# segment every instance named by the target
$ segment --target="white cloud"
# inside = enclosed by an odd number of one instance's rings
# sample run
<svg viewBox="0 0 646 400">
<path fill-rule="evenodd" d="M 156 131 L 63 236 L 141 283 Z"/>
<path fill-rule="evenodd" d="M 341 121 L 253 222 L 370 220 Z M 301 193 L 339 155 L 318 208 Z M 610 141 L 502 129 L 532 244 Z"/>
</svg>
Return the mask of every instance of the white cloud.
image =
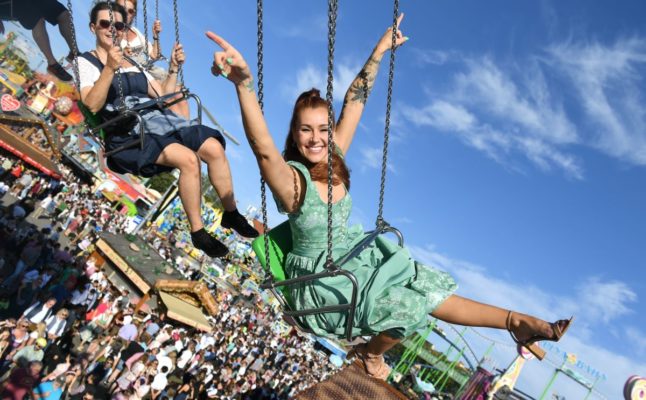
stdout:
<svg viewBox="0 0 646 400">
<path fill-rule="evenodd" d="M 634 327 L 627 327 L 625 333 L 626 333 L 626 337 L 630 343 L 632 343 L 634 348 L 636 349 L 639 355 L 643 357 L 646 353 L 646 333 Z"/>
<path fill-rule="evenodd" d="M 547 49 L 550 57 L 547 61 L 552 67 L 565 74 L 575 89 L 580 103 L 593 128 L 592 133 L 588 139 L 591 145 L 610 155 L 634 164 L 646 165 L 646 111 L 643 106 L 645 100 L 644 91 L 644 83 L 646 60 L 646 39 L 637 37 L 617 40 L 613 45 L 603 45 L 599 43 L 576 43 L 568 42 L 552 45 Z"/>
<path fill-rule="evenodd" d="M 455 53 L 450 51 L 436 50 L 423 49 L 417 48 L 413 48 L 408 51 L 412 52 L 416 63 L 421 66 L 428 65 L 442 65 L 454 58 L 459 56 Z"/>
<path fill-rule="evenodd" d="M 455 133 L 464 143 L 483 152 L 496 161 L 513 168 L 513 162 L 510 158 L 511 152 L 517 152 L 524 155 L 527 159 L 544 171 L 550 171 L 553 167 L 565 171 L 568 176 L 578 179 L 583 178 L 583 170 L 578 160 L 573 156 L 559 150 L 557 146 L 536 135 L 525 135 L 522 130 L 513 127 L 507 132 L 499 130 L 487 123 L 482 122 L 463 105 L 458 102 L 452 103 L 446 100 L 437 100 L 421 108 L 417 108 L 403 105 L 400 110 L 402 116 L 418 126 L 430 126 L 442 131 Z"/>
<path fill-rule="evenodd" d="M 383 153 L 381 147 L 369 147 L 368 146 L 360 148 L 361 158 L 360 162 L 361 170 L 364 171 L 367 169 L 376 169 L 381 170 Z M 397 173 L 395 167 L 389 162 L 387 162 L 387 170 L 393 173 Z"/>
<path fill-rule="evenodd" d="M 633 312 L 628 305 L 637 301 L 637 295 L 626 283 L 618 281 L 602 281 L 597 277 L 592 277 L 587 279 L 579 286 L 577 290 L 579 298 L 588 306 L 581 310 L 589 320 L 601 321 L 604 323 L 608 323 L 617 318 Z"/>
<path fill-rule="evenodd" d="M 487 57 L 481 59 L 467 60 L 467 73 L 457 74 L 455 81 L 456 97 L 461 103 L 477 107 L 487 112 L 490 117 L 514 124 L 523 130 L 524 135 L 538 137 L 547 141 L 560 144 L 577 142 L 576 130 L 565 114 L 560 103 L 551 98 L 542 73 L 538 67 L 532 64 L 528 65 L 526 76 L 518 78 L 523 87 L 522 92 L 510 73 L 505 73 Z"/>
<path fill-rule="evenodd" d="M 319 89 L 323 98 L 326 96 L 327 84 L 327 69 L 309 64 L 296 72 L 296 84 L 292 79 L 284 81 L 282 92 L 284 96 L 290 102 L 294 102 L 300 93 L 313 88 Z M 362 67 L 356 62 L 351 61 L 347 62 L 336 62 L 333 86 L 334 86 L 333 97 L 336 104 L 340 104 L 343 100 L 344 94 Z"/>
<path fill-rule="evenodd" d="M 401 111 L 405 118 L 417 125 L 430 125 L 442 130 L 462 132 L 468 131 L 472 129 L 477 121 L 476 117 L 459 104 L 452 104 L 443 100 L 437 100 L 420 109 L 407 106 L 402 106 Z"/>
<path fill-rule="evenodd" d="M 562 170 L 570 177 L 580 180 L 583 176 L 583 169 L 578 159 L 567 152 L 566 146 L 579 142 L 577 129 L 567 116 L 560 101 L 555 100 L 537 63 L 530 63 L 522 76 L 516 77 L 510 72 L 505 72 L 488 57 L 464 59 L 465 71 L 455 74 L 450 90 L 421 107 L 402 106 L 403 116 L 418 126 L 430 126 L 444 132 L 454 133 L 466 144 L 483 152 L 494 160 L 513 169 L 518 169 L 518 154 L 523 156 L 542 171 Z"/>
<path fill-rule="evenodd" d="M 275 24 L 271 26 L 279 36 L 315 41 L 323 41 L 327 40 L 327 20 L 326 16 L 323 15 L 311 18 L 303 18 L 297 21 L 291 20 L 289 24 Z"/>
<path fill-rule="evenodd" d="M 646 109 L 642 106 L 646 100 L 644 81 L 646 74 L 646 38 L 635 37 L 619 40 L 609 45 L 568 41 L 550 45 L 542 55 L 503 65 L 487 56 L 467 57 L 434 50 L 414 50 L 414 56 L 420 65 L 440 65 L 449 60 L 457 60 L 460 71 L 455 73 L 446 91 L 429 94 L 431 100 L 420 106 L 402 106 L 403 116 L 418 126 L 430 126 L 444 132 L 456 134 L 465 143 L 483 152 L 501 164 L 519 169 L 519 154 L 543 171 L 561 170 L 570 177 L 582 180 L 584 173 L 582 162 L 572 153 L 576 146 L 589 146 L 629 164 L 646 165 Z M 576 125 L 571 116 L 583 112 Z"/>
<path fill-rule="evenodd" d="M 408 246 L 414 257 L 422 263 L 449 271 L 460 285 L 457 294 L 506 308 L 518 310 L 550 320 L 576 315 L 576 320 L 568 334 L 558 343 L 544 346 L 548 351 L 548 359 L 541 363 L 533 361 L 527 363 L 518 383 L 519 388 L 535 396 L 541 392 L 553 371 L 562 361 L 562 352 L 575 353 L 580 361 L 579 366 L 571 366 L 574 370 L 590 380 L 594 380 L 587 370 L 588 365 L 608 378 L 599 382 L 596 387 L 609 398 L 616 398 L 628 376 L 646 373 L 646 364 L 637 359 L 634 354 L 620 354 L 603 346 L 595 338 L 595 334 L 601 334 L 611 326 L 621 327 L 614 319 L 633 311 L 628 308 L 631 303 L 637 300 L 636 296 L 626 283 L 616 281 L 603 282 L 596 278 L 588 278 L 576 292 L 565 294 L 552 293 L 529 283 L 517 283 L 494 277 L 487 268 L 465 261 L 454 259 L 437 251 L 431 246 Z M 504 343 L 495 347 L 493 354 L 497 367 L 505 368 L 515 355 L 513 347 L 504 344 L 513 344 L 505 331 L 478 329 L 476 334 L 471 333 L 468 337 L 469 342 L 476 348 L 476 352 L 482 354 L 490 342 L 482 339 L 482 335 Z M 645 334 L 634 327 L 626 326 L 618 339 L 632 342 L 632 347 L 643 353 L 646 348 Z M 581 397 L 581 388 L 567 379 L 558 379 L 553 390 L 569 398 Z M 605 320 L 600 316 L 605 312 L 613 316 Z M 601 305 L 599 299 L 608 300 L 609 305 Z"/>
</svg>

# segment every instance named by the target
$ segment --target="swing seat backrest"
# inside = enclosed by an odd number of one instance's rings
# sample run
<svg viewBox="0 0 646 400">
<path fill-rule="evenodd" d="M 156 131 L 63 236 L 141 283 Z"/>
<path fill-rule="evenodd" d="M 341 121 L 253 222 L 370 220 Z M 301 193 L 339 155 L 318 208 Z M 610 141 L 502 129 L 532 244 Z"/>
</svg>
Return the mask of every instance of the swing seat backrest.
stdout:
<svg viewBox="0 0 646 400">
<path fill-rule="evenodd" d="M 92 128 L 94 128 L 101 124 L 101 120 L 99 116 L 91 111 L 80 101 L 81 100 L 77 101 L 77 105 L 83 116 L 87 125 Z M 105 132 L 101 129 L 98 135 L 101 140 L 105 140 Z"/>
<path fill-rule="evenodd" d="M 289 221 L 285 221 L 269 231 L 253 240 L 252 247 L 258 258 L 261 265 L 266 272 L 271 274 L 276 282 L 286 280 L 284 268 L 285 260 L 286 255 L 292 250 L 292 235 Z M 269 241 L 269 257 L 265 254 L 264 237 L 267 234 Z M 280 287 L 283 292 L 285 287 Z"/>
</svg>

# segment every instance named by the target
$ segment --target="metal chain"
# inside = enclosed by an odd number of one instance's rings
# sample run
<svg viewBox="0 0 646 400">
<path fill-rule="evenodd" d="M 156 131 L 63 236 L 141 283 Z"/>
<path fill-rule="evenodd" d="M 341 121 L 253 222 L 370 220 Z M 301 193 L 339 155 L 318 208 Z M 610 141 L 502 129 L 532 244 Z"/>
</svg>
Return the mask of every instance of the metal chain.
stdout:
<svg viewBox="0 0 646 400">
<path fill-rule="evenodd" d="M 114 14 L 112 2 L 107 1 L 110 21 L 110 30 L 111 28 L 113 46 L 120 46 L 120 43 L 117 43 L 116 29 L 114 26 Z M 118 76 L 117 83 L 118 81 L 118 90 L 119 98 L 121 103 L 119 107 L 122 110 L 126 108 L 125 99 L 123 88 L 121 68 L 120 66 L 116 73 Z"/>
<path fill-rule="evenodd" d="M 263 72 L 263 44 L 264 40 L 263 31 L 263 0 L 257 0 L 257 85 L 258 87 L 257 92 L 258 102 L 261 110 L 264 114 L 264 95 Z M 261 186 L 261 207 L 263 228 L 265 260 L 268 266 L 270 261 L 268 229 L 267 205 L 266 192 L 266 184 L 264 179 L 261 174 L 260 182 Z"/>
<path fill-rule="evenodd" d="M 333 241 L 333 198 L 332 194 L 333 184 L 333 167 L 332 163 L 333 152 L 336 151 L 332 129 L 334 124 L 333 118 L 333 83 L 334 61 L 334 55 L 336 28 L 336 22 L 338 7 L 338 0 L 328 0 L 328 44 L 327 87 L 326 98 L 328 105 L 328 174 L 327 213 L 327 248 L 326 267 L 333 267 L 333 257 L 332 253 Z"/>
<path fill-rule="evenodd" d="M 142 6 L 143 12 L 144 35 L 145 42 L 144 45 L 144 50 L 146 58 L 146 62 L 147 64 L 150 60 L 149 48 L 148 27 L 148 23 L 147 4 L 147 0 L 143 0 Z"/>
<path fill-rule="evenodd" d="M 157 55 L 156 60 L 167 60 L 165 56 L 163 55 L 161 47 L 161 43 L 162 42 L 158 41 L 157 48 Z M 159 0 L 155 0 L 155 19 L 156 21 L 160 20 L 159 17 Z"/>
<path fill-rule="evenodd" d="M 69 22 L 69 26 L 72 36 L 72 50 L 74 57 L 72 61 L 73 70 L 75 83 L 80 99 L 80 76 L 78 62 L 78 51 L 75 28 L 73 18 L 72 4 L 71 0 L 67 0 L 67 6 L 70 16 Z"/>
<path fill-rule="evenodd" d="M 177 4 L 178 0 L 173 0 L 174 23 L 175 37 L 175 42 L 180 44 L 179 27 L 178 8 Z M 183 64 L 178 65 L 178 78 L 179 86 L 183 88 L 184 87 Z"/>
<path fill-rule="evenodd" d="M 394 76 L 395 61 L 397 30 L 397 21 L 399 13 L 399 0 L 394 0 L 393 15 L 392 38 L 390 57 L 386 110 L 383 148 L 382 157 L 380 188 L 378 211 L 376 222 L 376 227 L 379 228 L 384 224 L 383 213 L 386 180 L 388 149 L 392 96 Z"/>
<path fill-rule="evenodd" d="M 79 54 L 78 51 L 78 47 L 76 38 L 76 34 L 73 16 L 72 4 L 71 0 L 67 0 L 67 7 L 70 15 L 69 24 L 71 34 L 72 38 L 72 46 L 73 59 L 71 63 L 73 68 L 74 78 L 76 89 L 79 96 L 79 100 L 81 100 L 80 93 L 80 75 L 78 61 Z M 85 130 L 88 130 L 89 128 L 87 121 L 84 117 L 81 123 Z"/>
</svg>

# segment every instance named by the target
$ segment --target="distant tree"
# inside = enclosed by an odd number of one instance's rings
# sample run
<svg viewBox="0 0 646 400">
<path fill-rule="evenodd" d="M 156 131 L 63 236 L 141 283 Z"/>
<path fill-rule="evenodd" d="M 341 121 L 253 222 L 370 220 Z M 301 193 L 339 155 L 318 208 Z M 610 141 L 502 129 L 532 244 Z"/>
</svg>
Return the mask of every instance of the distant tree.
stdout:
<svg viewBox="0 0 646 400">
<path fill-rule="evenodd" d="M 162 194 L 172 185 L 176 178 L 169 172 L 164 172 L 159 174 L 152 177 L 149 181 L 149 188 L 157 191 Z"/>
</svg>

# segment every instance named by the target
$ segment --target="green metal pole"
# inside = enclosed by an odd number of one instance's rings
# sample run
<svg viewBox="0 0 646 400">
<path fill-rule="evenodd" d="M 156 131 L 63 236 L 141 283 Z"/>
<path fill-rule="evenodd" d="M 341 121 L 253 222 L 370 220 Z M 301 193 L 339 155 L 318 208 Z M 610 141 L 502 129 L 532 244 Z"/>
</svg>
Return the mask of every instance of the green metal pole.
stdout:
<svg viewBox="0 0 646 400">
<path fill-rule="evenodd" d="M 565 360 L 564 363 L 559 368 L 555 369 L 555 371 L 553 375 L 539 398 L 539 400 L 544 400 L 548 392 L 562 368 L 565 364 Z"/>
<path fill-rule="evenodd" d="M 598 376 L 596 379 L 590 387 L 589 386 L 588 392 L 584 398 L 583 400 L 587 400 L 591 395 L 595 386 L 599 379 Z"/>
<path fill-rule="evenodd" d="M 467 347 L 463 347 L 455 359 L 444 372 L 442 377 L 440 381 L 438 381 L 439 388 L 438 386 L 437 391 L 442 391 L 442 390 L 448 381 L 450 377 L 451 372 L 455 369 L 455 366 L 458 362 L 462 356 L 466 348 Z"/>
<path fill-rule="evenodd" d="M 479 367 L 484 363 L 484 361 L 486 358 L 492 351 L 495 346 L 495 344 L 496 343 L 492 342 L 481 359 L 478 364 L 478 368 Z"/>
<path fill-rule="evenodd" d="M 420 352 L 423 347 L 427 337 L 436 325 L 437 321 L 433 320 L 429 327 L 425 330 L 423 334 L 412 340 L 409 348 L 405 351 L 400 360 L 393 371 L 396 371 L 402 374 L 406 374 L 414 364 Z"/>
</svg>

